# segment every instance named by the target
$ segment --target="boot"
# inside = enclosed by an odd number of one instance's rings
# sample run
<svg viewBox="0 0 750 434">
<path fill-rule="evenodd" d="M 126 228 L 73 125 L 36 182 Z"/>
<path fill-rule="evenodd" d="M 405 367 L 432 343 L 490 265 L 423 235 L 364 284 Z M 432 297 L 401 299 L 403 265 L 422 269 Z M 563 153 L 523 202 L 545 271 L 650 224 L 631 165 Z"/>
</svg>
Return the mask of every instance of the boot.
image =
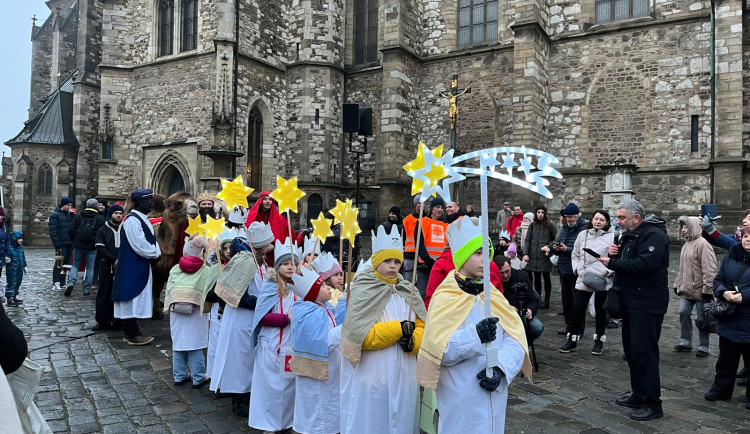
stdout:
<svg viewBox="0 0 750 434">
<path fill-rule="evenodd" d="M 14 300 L 17 305 L 23 304 L 23 301 L 16 296 L 12 298 L 14 299 Z"/>
<path fill-rule="evenodd" d="M 17 306 L 17 304 L 14 297 L 7 297 L 7 306 L 9 307 L 13 307 Z"/>
<path fill-rule="evenodd" d="M 64 292 L 64 296 L 69 297 L 70 297 L 72 292 L 74 288 L 74 286 L 73 285 L 69 285 Z"/>
<path fill-rule="evenodd" d="M 579 336 L 578 335 L 568 334 L 568 338 L 564 345 L 559 349 L 559 352 L 564 353 L 568 353 L 574 351 L 577 347 L 577 341 L 579 340 Z"/>
<path fill-rule="evenodd" d="M 591 354 L 596 355 L 598 356 L 602 354 L 603 350 L 603 344 L 606 340 L 606 336 L 603 335 L 600 337 L 595 334 L 594 337 L 594 343 L 593 347 L 591 351 Z"/>
</svg>

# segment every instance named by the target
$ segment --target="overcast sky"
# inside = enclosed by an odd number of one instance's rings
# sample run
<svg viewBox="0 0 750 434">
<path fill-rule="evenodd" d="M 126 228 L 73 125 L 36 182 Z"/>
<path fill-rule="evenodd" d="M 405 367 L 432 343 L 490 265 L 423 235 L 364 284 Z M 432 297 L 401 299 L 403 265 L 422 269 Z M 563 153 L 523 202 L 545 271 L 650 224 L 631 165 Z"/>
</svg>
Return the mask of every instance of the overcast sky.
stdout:
<svg viewBox="0 0 750 434">
<path fill-rule="evenodd" d="M 28 120 L 28 113 L 30 89 L 31 44 L 32 16 L 36 15 L 38 19 L 37 25 L 41 25 L 49 15 L 50 11 L 43 0 L 0 0 L 0 8 L 3 12 L 0 16 L 0 52 L 3 58 L 2 67 L 3 85 L 0 98 L 0 143 L 10 140 L 22 129 L 24 121 Z M 2 144 L 2 150 L 8 154 L 10 149 Z"/>
</svg>

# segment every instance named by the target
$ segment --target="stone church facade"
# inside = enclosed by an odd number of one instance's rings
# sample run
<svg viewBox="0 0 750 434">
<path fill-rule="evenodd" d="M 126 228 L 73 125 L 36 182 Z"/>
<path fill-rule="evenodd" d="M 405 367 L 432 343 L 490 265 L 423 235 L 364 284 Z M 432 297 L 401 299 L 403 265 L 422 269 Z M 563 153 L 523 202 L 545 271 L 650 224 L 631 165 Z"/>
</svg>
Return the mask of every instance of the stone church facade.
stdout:
<svg viewBox="0 0 750 434">
<path fill-rule="evenodd" d="M 716 0 L 713 21 L 710 1 L 679 0 L 49 0 L 51 15 L 43 24 L 33 26 L 30 119 L 19 136 L 7 142 L 14 152 L 4 164 L 4 183 L 10 188 L 14 228 L 30 232 L 34 244 L 46 243 L 46 219 L 61 196 L 71 195 L 79 206 L 88 197 L 121 199 L 134 189 L 148 186 L 165 195 L 182 188 L 194 194 L 204 189 L 219 190 L 219 178 L 243 175 L 257 192 L 273 189 L 276 175 L 297 177 L 306 194 L 293 225 L 302 225 L 341 198 L 354 196 L 355 160 L 342 126 L 344 102 L 373 108 L 373 132 L 362 160 L 360 203 L 364 227 L 385 219 L 392 204 L 410 210 L 410 180 L 400 167 L 414 157 L 419 140 L 432 147 L 449 141 L 448 101 L 440 96 L 457 74 L 459 86 L 473 90 L 459 98 L 457 153 L 492 146 L 528 146 L 558 155 L 563 180 L 552 183 L 553 201 L 496 182 L 490 185 L 492 211 L 506 198 L 527 208 L 543 203 L 553 211 L 574 199 L 586 213 L 602 206 L 606 174 L 622 166 L 635 170 L 629 188 L 649 209 L 667 218 L 698 211 L 701 203 L 714 201 L 726 217 L 750 206 L 750 181 L 746 161 L 750 140 L 748 73 L 750 66 L 746 6 L 740 0 Z M 56 94 L 61 107 L 60 131 L 72 130 L 76 144 L 40 139 L 37 125 L 49 121 L 50 101 Z M 460 194 L 463 203 L 479 205 L 477 180 L 466 180 Z M 38 187 L 50 172 L 52 188 Z"/>
</svg>

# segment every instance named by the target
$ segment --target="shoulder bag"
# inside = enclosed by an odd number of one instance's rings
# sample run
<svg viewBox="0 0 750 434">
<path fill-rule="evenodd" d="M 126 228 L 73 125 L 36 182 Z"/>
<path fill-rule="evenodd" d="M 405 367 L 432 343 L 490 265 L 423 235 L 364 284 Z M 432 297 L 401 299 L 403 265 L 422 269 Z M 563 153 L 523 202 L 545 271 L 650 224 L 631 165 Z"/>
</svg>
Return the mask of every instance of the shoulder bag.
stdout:
<svg viewBox="0 0 750 434">
<path fill-rule="evenodd" d="M 583 277 L 582 282 L 586 287 L 591 288 L 595 292 L 601 292 L 606 291 L 607 282 L 607 278 L 594 273 L 589 273 L 585 272 L 585 264 L 586 260 L 584 255 L 584 273 Z M 587 246 L 587 242 L 589 233 L 587 229 L 584 245 L 585 249 Z"/>
<path fill-rule="evenodd" d="M 726 300 L 722 297 L 718 297 L 711 305 L 706 308 L 715 319 L 721 321 L 731 319 L 736 313 L 736 303 L 732 303 Z M 739 282 L 742 276 L 748 267 L 748 263 L 743 261 L 743 263 L 738 274 L 733 283 L 734 291 L 738 291 Z"/>
</svg>

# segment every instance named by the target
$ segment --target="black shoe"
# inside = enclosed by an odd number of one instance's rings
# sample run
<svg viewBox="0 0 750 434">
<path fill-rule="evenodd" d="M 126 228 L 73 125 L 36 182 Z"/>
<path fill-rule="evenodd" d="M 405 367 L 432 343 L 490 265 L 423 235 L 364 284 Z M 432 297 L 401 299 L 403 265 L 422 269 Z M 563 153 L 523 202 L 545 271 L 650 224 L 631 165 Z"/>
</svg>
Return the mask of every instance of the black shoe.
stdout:
<svg viewBox="0 0 750 434">
<path fill-rule="evenodd" d="M 629 408 L 638 409 L 642 407 L 642 404 L 634 403 L 629 396 L 624 396 L 626 397 L 617 398 L 615 401 L 616 404 L 625 407 Z"/>
<path fill-rule="evenodd" d="M 618 322 L 617 322 L 614 320 L 610 319 L 606 326 L 607 329 L 617 329 L 619 326 Z"/>
<path fill-rule="evenodd" d="M 198 389 L 210 383 L 211 379 L 207 377 L 203 377 L 205 378 L 200 382 L 191 386 L 194 389 Z"/>
<path fill-rule="evenodd" d="M 634 420 L 641 421 L 645 421 L 658 418 L 662 418 L 664 414 L 662 410 L 648 407 L 643 407 L 630 414 L 630 418 Z"/>
<path fill-rule="evenodd" d="M 677 352 L 688 352 L 692 351 L 692 347 L 690 347 L 684 346 L 680 344 L 675 346 L 674 347 L 674 351 Z"/>
<path fill-rule="evenodd" d="M 747 378 L 742 378 L 738 380 L 737 385 L 738 386 L 747 386 Z"/>
<path fill-rule="evenodd" d="M 72 292 L 74 288 L 74 286 L 72 285 L 68 286 L 64 292 L 64 296 L 69 297 L 70 297 Z"/>
<path fill-rule="evenodd" d="M 174 384 L 176 386 L 181 386 L 191 380 L 191 378 L 189 375 L 180 381 L 175 381 Z"/>
<path fill-rule="evenodd" d="M 16 296 L 15 298 L 14 296 L 14 300 L 16 304 L 21 304 L 24 302 Z"/>
<path fill-rule="evenodd" d="M 601 338 L 597 338 L 594 340 L 594 344 L 592 349 L 591 352 L 592 355 L 596 355 L 598 356 L 602 354 L 603 352 L 603 341 Z"/>
<path fill-rule="evenodd" d="M 698 350 L 696 354 L 696 357 L 701 358 L 707 357 L 710 354 L 707 352 L 702 350 Z"/>
<path fill-rule="evenodd" d="M 549 300 L 545 300 L 541 302 L 540 303 L 538 309 L 549 309 Z"/>
<path fill-rule="evenodd" d="M 7 306 L 9 307 L 13 307 L 17 306 L 17 304 L 14 298 L 15 297 L 8 297 L 7 300 Z"/>
<path fill-rule="evenodd" d="M 233 403 L 233 408 L 232 412 L 237 415 L 243 418 L 248 418 L 249 416 L 249 407 L 246 403 L 236 402 L 238 403 Z"/>
<path fill-rule="evenodd" d="M 731 395 L 729 396 L 722 396 L 713 391 L 708 391 L 704 396 L 705 399 L 709 401 L 725 401 L 731 399 Z"/>
<path fill-rule="evenodd" d="M 559 348 L 559 352 L 564 353 L 568 353 L 576 350 L 577 346 L 577 342 L 579 338 L 579 336 L 575 335 L 568 335 L 568 339 L 567 340 L 563 346 Z"/>
</svg>

